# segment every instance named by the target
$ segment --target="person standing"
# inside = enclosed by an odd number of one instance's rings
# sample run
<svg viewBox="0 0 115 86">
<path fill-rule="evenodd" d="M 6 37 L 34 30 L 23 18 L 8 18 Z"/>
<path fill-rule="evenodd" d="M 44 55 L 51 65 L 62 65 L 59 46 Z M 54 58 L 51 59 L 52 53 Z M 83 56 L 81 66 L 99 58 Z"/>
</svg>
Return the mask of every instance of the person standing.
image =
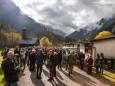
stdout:
<svg viewBox="0 0 115 86">
<path fill-rule="evenodd" d="M 7 47 L 5 47 L 1 54 L 3 56 L 3 60 L 7 58 L 7 51 L 8 53 L 7 49 L 8 51 Z"/>
<path fill-rule="evenodd" d="M 75 56 L 71 50 L 70 52 L 70 56 L 69 54 L 67 60 L 69 67 L 69 77 L 71 75 L 73 70 L 73 66 L 75 65 L 76 61 Z"/>
<path fill-rule="evenodd" d="M 104 57 L 103 53 L 100 53 L 100 73 L 103 74 L 104 64 Z"/>
<path fill-rule="evenodd" d="M 54 77 L 56 77 L 56 67 L 58 63 L 58 53 L 56 52 L 54 52 L 54 59 L 52 61 L 53 69 L 54 73 Z"/>
<path fill-rule="evenodd" d="M 53 55 L 53 52 L 50 57 L 50 63 L 51 61 L 50 70 L 50 78 L 47 80 L 49 81 L 53 80 L 53 77 L 56 77 L 56 67 L 58 63 L 58 53 L 56 52 L 55 51 Z"/>
<path fill-rule="evenodd" d="M 24 49 L 22 48 L 20 52 L 21 58 L 20 56 L 21 62 L 21 67 L 23 63 L 24 67 L 25 67 L 25 53 L 26 53 Z"/>
<path fill-rule="evenodd" d="M 58 54 L 58 69 L 61 69 L 62 71 L 62 64 L 61 66 L 62 58 L 62 50 L 60 50 Z"/>
<path fill-rule="evenodd" d="M 18 54 L 20 57 L 20 51 L 18 46 L 17 45 L 14 51 L 14 54 Z"/>
<path fill-rule="evenodd" d="M 53 67 L 54 59 L 54 54 L 52 50 L 50 50 L 50 57 L 48 63 L 49 61 L 49 68 L 50 76 L 48 80 L 49 81 L 53 80 L 54 71 Z"/>
<path fill-rule="evenodd" d="M 98 53 L 97 55 L 97 59 L 96 57 L 94 65 L 96 68 L 96 73 L 97 75 L 99 71 L 100 61 L 100 57 Z"/>
<path fill-rule="evenodd" d="M 19 79 L 18 76 L 18 68 L 20 67 L 16 66 L 15 68 L 15 65 L 13 61 L 14 53 L 13 51 L 9 51 L 7 54 L 7 56 L 6 60 L 3 61 L 1 66 L 3 71 L 4 71 L 4 77 L 6 82 L 6 86 L 18 86 L 18 83 L 17 83 Z"/>
<path fill-rule="evenodd" d="M 37 76 L 36 74 L 37 77 L 35 78 L 40 79 L 43 78 L 41 76 L 43 63 L 44 57 L 42 53 L 42 49 L 40 49 L 38 53 L 36 55 L 37 67 Z"/>
<path fill-rule="evenodd" d="M 33 71 L 34 71 L 35 67 L 35 63 L 36 59 L 35 49 L 33 49 L 29 56 L 30 64 L 30 68 L 29 69 Z"/>
<path fill-rule="evenodd" d="M 87 73 L 91 75 L 92 74 L 92 70 L 93 60 L 91 56 L 87 59 L 87 65 L 88 69 L 87 67 Z"/>
<path fill-rule="evenodd" d="M 63 56 L 62 54 L 63 59 L 62 57 L 63 61 L 62 59 L 63 63 L 62 61 L 63 65 L 63 67 L 64 65 L 67 70 L 66 66 L 67 64 L 67 56 L 66 51 L 63 51 Z"/>
<path fill-rule="evenodd" d="M 84 68 L 84 64 L 85 54 L 82 52 L 81 52 L 79 57 L 80 65 L 81 70 L 85 69 Z"/>
</svg>

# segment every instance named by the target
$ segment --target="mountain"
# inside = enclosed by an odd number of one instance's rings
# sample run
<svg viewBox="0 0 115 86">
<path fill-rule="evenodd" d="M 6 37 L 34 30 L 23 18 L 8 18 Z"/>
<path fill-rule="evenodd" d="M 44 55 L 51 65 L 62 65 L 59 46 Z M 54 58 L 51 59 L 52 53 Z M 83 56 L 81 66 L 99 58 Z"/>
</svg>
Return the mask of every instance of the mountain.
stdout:
<svg viewBox="0 0 115 86">
<path fill-rule="evenodd" d="M 54 33 L 61 36 L 65 37 L 67 34 L 57 29 L 53 29 L 53 33 Z"/>
<path fill-rule="evenodd" d="M 98 31 L 97 34 L 102 31 L 104 30 L 109 31 L 114 34 L 115 34 L 115 16 L 110 17 L 112 18 L 107 18 L 106 22 L 104 23 Z"/>
<path fill-rule="evenodd" d="M 69 35 L 68 36 L 68 37 L 73 39 L 76 40 L 83 37 L 87 34 L 87 30 L 85 29 L 80 29 L 79 31 L 75 31 Z"/>
<path fill-rule="evenodd" d="M 106 23 L 107 19 L 103 18 L 96 23 L 90 24 L 84 27 L 77 31 L 75 31 L 69 35 L 67 36 L 70 38 L 75 39 L 73 40 L 78 40 L 83 38 L 87 38 L 91 39 L 95 37 L 99 32 L 99 31 L 104 24 Z"/>
<path fill-rule="evenodd" d="M 52 27 L 50 26 L 45 25 L 37 22 L 28 16 L 24 14 L 22 14 L 20 8 L 15 5 L 11 0 L 0 0 L 0 23 L 10 26 L 14 28 L 19 32 L 21 32 L 22 28 L 26 27 L 28 30 L 28 34 L 32 33 L 31 32 L 35 34 L 32 34 L 36 37 L 40 38 L 44 36 L 46 36 L 50 39 L 56 43 L 62 42 L 64 39 L 63 37 L 53 33 L 50 29 L 52 29 Z"/>
</svg>

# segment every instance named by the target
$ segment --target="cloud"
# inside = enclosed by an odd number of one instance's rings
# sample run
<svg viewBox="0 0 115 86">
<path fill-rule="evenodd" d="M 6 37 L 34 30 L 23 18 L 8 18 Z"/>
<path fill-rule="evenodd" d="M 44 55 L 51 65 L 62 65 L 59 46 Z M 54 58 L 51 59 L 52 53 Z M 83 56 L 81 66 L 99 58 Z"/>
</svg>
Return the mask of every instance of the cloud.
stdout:
<svg viewBox="0 0 115 86">
<path fill-rule="evenodd" d="M 91 23 L 97 22 L 100 19 L 104 17 L 107 17 L 113 15 L 115 12 L 113 11 L 115 8 L 115 4 L 114 0 L 11 0 L 18 6 L 19 6 L 23 13 L 24 13 L 31 17 L 38 22 L 49 25 L 51 25 L 53 28 L 61 30 L 69 34 L 74 31 L 77 30 L 82 27 Z"/>
</svg>

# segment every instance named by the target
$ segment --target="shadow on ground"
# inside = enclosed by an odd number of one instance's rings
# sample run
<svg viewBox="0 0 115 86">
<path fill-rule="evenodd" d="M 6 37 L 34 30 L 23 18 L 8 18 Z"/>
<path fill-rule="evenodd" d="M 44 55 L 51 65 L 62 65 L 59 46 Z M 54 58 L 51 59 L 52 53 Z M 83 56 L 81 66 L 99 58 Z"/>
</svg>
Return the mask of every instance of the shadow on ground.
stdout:
<svg viewBox="0 0 115 86">
<path fill-rule="evenodd" d="M 105 77 L 100 74 L 98 75 L 94 73 L 93 74 L 92 76 L 96 78 L 102 82 L 111 86 L 115 86 L 115 82 L 111 81 L 110 80 L 105 78 Z M 115 78 L 114 79 L 115 81 Z"/>
<path fill-rule="evenodd" d="M 43 79 L 40 80 L 36 79 L 36 72 L 34 71 L 35 72 L 31 72 L 31 76 L 30 77 L 32 81 L 32 83 L 36 86 L 45 86 L 45 85 L 42 80 Z"/>
<path fill-rule="evenodd" d="M 73 75 L 71 76 L 69 76 L 67 72 L 63 71 L 60 71 L 67 76 L 69 78 L 76 83 L 80 84 L 82 86 L 93 86 L 95 85 L 91 83 L 97 83 L 95 82 L 89 78 L 85 76 L 74 71 L 73 70 Z"/>
<path fill-rule="evenodd" d="M 61 81 L 63 80 L 62 76 L 57 72 L 57 77 L 55 78 L 57 80 L 58 83 L 55 82 L 55 80 L 53 80 L 51 82 L 53 86 L 68 86 Z M 43 70 L 44 74 L 45 74 L 45 76 L 47 76 L 48 77 L 49 76 L 49 72 L 46 71 L 46 70 Z M 61 78 L 59 79 L 59 78 Z M 60 79 L 62 79 L 60 80 Z"/>
<path fill-rule="evenodd" d="M 95 68 L 93 68 L 93 72 L 92 76 L 94 77 L 102 82 L 111 86 L 115 86 L 115 82 L 115 78 L 114 78 L 109 75 L 105 73 L 103 75 L 99 73 L 98 75 L 94 72 L 96 71 Z M 105 70 L 111 73 L 115 73 L 115 70 Z M 109 79 L 108 79 L 103 76 L 106 76 L 112 78 L 114 81 L 114 82 Z M 115 77 L 115 76 L 114 75 L 114 77 Z"/>
</svg>

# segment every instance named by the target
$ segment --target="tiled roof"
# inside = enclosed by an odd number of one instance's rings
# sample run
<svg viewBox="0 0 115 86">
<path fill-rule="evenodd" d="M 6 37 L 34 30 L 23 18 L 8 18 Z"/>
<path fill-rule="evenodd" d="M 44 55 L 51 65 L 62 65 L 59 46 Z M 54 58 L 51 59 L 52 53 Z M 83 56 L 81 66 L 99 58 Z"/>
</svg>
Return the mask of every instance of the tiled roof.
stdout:
<svg viewBox="0 0 115 86">
<path fill-rule="evenodd" d="M 38 40 L 38 38 L 27 38 L 25 39 L 21 39 L 19 42 L 19 44 L 35 44 Z"/>
</svg>

